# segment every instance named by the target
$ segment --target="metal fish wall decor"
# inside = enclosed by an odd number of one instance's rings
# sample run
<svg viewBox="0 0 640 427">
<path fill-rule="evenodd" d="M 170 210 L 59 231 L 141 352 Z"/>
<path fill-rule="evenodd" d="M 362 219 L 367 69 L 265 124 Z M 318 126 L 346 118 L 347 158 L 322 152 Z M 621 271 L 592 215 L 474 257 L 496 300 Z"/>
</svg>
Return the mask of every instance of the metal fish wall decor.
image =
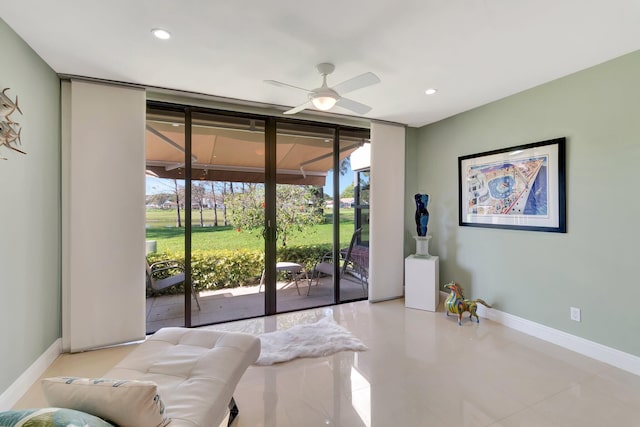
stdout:
<svg viewBox="0 0 640 427">
<path fill-rule="evenodd" d="M 4 147 L 22 154 L 27 154 L 16 146 L 21 145 L 21 128 L 20 124 L 12 119 L 11 117 L 16 111 L 22 115 L 22 112 L 18 104 L 18 97 L 16 96 L 15 101 L 12 101 L 6 93 L 10 89 L 5 87 L 0 94 L 0 147 Z M 6 158 L 0 156 L 0 159 L 7 160 Z"/>
</svg>

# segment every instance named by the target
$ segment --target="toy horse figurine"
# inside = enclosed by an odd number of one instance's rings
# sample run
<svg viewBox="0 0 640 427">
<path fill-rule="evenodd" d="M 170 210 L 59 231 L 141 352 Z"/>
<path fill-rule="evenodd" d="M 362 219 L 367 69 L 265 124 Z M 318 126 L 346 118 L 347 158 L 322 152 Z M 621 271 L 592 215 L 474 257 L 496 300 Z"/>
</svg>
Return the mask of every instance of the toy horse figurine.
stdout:
<svg viewBox="0 0 640 427">
<path fill-rule="evenodd" d="M 474 315 L 478 324 L 479 322 L 479 318 L 476 312 L 477 310 L 477 302 L 491 309 L 491 306 L 481 299 L 472 300 L 464 299 L 462 288 L 457 282 L 452 282 L 443 286 L 451 291 L 444 304 L 445 308 L 445 312 L 447 316 L 451 313 L 453 314 L 457 314 L 458 318 L 458 324 L 461 325 L 462 314 L 466 311 L 470 311 L 470 320 Z"/>
</svg>

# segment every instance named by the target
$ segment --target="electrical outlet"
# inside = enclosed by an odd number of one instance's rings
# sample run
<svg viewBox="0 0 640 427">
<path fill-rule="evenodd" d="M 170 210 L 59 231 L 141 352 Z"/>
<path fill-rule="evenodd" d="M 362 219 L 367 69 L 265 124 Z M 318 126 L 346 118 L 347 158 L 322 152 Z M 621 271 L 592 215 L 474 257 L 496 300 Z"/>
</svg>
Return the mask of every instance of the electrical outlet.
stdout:
<svg viewBox="0 0 640 427">
<path fill-rule="evenodd" d="M 581 312 L 580 308 L 572 307 L 570 309 L 570 316 L 571 320 L 578 322 L 582 321 L 581 320 Z"/>
</svg>

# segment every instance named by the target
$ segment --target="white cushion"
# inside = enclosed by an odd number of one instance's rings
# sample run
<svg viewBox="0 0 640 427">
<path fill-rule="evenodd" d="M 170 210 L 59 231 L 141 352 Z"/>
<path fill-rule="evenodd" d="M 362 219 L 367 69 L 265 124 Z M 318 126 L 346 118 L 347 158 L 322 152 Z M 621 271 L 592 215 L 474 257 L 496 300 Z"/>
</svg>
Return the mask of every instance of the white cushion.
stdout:
<svg viewBox="0 0 640 427">
<path fill-rule="evenodd" d="M 45 397 L 50 405 L 63 408 L 68 408 L 89 413 L 97 416 L 123 427 L 158 427 L 165 426 L 169 421 L 165 415 L 165 407 L 158 393 L 158 386 L 153 382 L 98 378 L 55 377 L 42 379 L 41 384 Z"/>
<path fill-rule="evenodd" d="M 158 391 L 165 403 L 167 416 L 171 418 L 171 427 L 186 426 L 218 426 L 228 414 L 228 406 L 236 386 L 246 369 L 257 360 L 260 353 L 260 341 L 257 337 L 246 334 L 222 332 L 203 329 L 173 328 L 163 328 L 147 339 L 104 376 L 106 377 L 152 381 L 158 384 Z"/>
</svg>

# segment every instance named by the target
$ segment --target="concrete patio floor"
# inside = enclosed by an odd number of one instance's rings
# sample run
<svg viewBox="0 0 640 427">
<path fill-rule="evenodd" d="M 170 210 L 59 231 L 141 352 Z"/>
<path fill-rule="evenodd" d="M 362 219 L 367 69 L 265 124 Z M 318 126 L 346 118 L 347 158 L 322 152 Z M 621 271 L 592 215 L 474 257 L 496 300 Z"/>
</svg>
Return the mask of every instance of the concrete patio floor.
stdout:
<svg viewBox="0 0 640 427">
<path fill-rule="evenodd" d="M 259 292 L 259 286 L 251 286 L 225 289 L 214 291 L 203 291 L 198 294 L 201 309 L 199 311 L 194 299 L 192 301 L 192 326 L 203 325 L 259 316 L 264 315 L 264 286 Z M 308 296 L 309 284 L 306 279 L 299 281 L 299 296 L 294 282 L 278 282 L 276 294 L 277 311 L 282 312 L 298 310 L 333 304 L 334 300 L 333 295 L 332 277 L 325 277 L 320 279 L 319 286 L 314 279 Z M 184 294 L 151 297 L 146 300 L 146 333 L 152 333 L 163 327 L 174 326 L 184 326 Z M 359 282 L 343 279 L 340 284 L 341 301 L 348 301 L 366 298 L 367 294 Z"/>
</svg>

